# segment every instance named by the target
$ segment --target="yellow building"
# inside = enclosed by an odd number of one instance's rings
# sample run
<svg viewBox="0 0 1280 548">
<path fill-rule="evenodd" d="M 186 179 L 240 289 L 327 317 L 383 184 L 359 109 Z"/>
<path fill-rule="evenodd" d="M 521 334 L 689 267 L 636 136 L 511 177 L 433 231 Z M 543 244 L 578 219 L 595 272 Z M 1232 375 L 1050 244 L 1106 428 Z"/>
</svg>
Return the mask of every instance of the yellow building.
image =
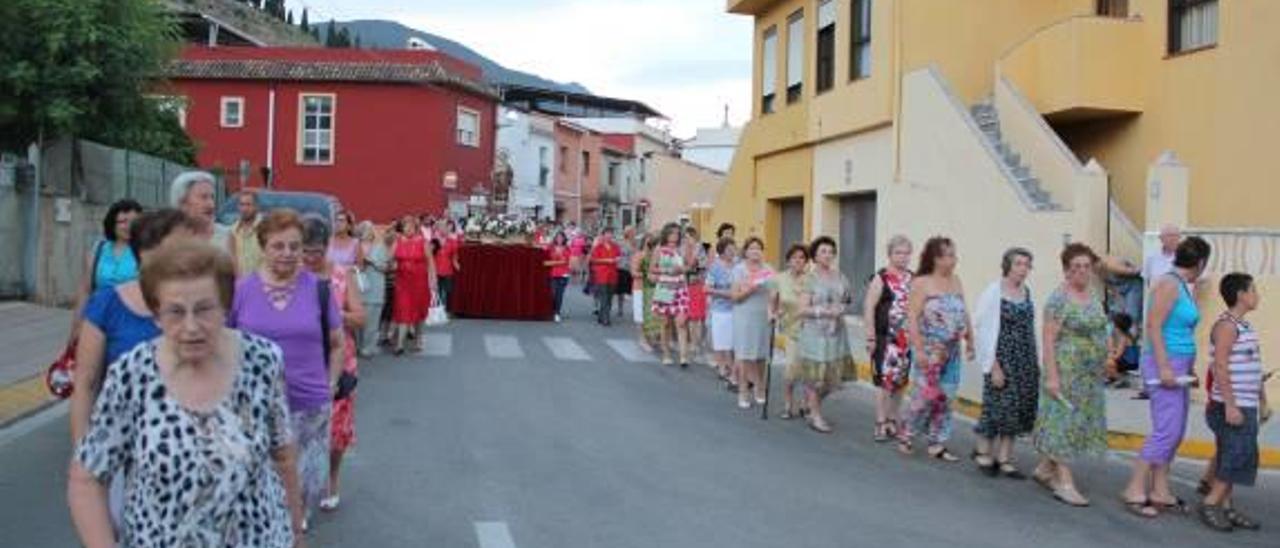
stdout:
<svg viewBox="0 0 1280 548">
<path fill-rule="evenodd" d="M 1280 91 L 1280 71 L 1272 70 L 1280 44 L 1280 2 L 1261 0 L 727 0 L 728 12 L 754 17 L 753 111 L 711 221 L 736 223 L 740 234 L 762 235 L 773 258 L 790 243 L 826 233 L 840 241 L 842 270 L 859 286 L 883 261 L 883 246 L 891 235 L 903 233 L 919 244 L 930 235 L 945 234 L 956 240 L 968 291 L 977 292 L 997 275 L 1000 253 L 1013 244 L 1033 249 L 1039 261 L 1031 282 L 1041 299 L 1060 282 L 1057 254 L 1064 241 L 1079 241 L 1140 263 L 1161 223 L 1175 223 L 1213 243 L 1212 275 L 1239 269 L 1258 276 L 1263 294 L 1280 296 L 1280 183 L 1269 163 L 1270 136 L 1280 135 L 1280 105 L 1269 99 Z M 1269 348 L 1280 348 L 1280 306 L 1254 320 Z M 1208 318 L 1220 311 L 1213 278 L 1200 292 Z"/>
</svg>

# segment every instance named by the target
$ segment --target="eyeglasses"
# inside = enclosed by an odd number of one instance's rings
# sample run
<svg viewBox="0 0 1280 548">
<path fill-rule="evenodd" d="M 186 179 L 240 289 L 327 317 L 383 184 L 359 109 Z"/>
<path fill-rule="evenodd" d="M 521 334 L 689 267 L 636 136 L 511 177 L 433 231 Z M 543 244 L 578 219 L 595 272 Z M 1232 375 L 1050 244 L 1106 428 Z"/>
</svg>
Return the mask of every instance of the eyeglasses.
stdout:
<svg viewBox="0 0 1280 548">
<path fill-rule="evenodd" d="M 302 249 L 302 253 L 308 256 L 314 257 L 323 255 L 326 253 L 326 249 L 323 247 L 305 247 Z"/>
<path fill-rule="evenodd" d="M 185 321 L 188 316 L 192 317 L 199 323 L 205 324 L 212 323 L 221 323 L 224 312 L 219 304 L 211 302 L 202 302 L 189 309 L 180 305 L 163 306 L 158 314 L 160 322 L 165 325 L 176 325 Z"/>
</svg>

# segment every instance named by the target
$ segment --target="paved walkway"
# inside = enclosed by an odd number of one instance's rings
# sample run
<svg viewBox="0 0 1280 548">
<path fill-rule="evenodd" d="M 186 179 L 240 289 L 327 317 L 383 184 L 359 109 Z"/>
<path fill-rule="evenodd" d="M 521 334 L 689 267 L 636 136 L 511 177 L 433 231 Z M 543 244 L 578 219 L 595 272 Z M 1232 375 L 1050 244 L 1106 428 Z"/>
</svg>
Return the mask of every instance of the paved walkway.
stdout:
<svg viewBox="0 0 1280 548">
<path fill-rule="evenodd" d="M 54 402 L 44 386 L 44 374 L 47 367 L 63 349 L 70 322 L 70 311 L 62 309 L 43 307 L 21 302 L 2 302 L 0 306 L 0 347 L 3 351 L 0 355 L 0 427 L 42 408 Z"/>
</svg>

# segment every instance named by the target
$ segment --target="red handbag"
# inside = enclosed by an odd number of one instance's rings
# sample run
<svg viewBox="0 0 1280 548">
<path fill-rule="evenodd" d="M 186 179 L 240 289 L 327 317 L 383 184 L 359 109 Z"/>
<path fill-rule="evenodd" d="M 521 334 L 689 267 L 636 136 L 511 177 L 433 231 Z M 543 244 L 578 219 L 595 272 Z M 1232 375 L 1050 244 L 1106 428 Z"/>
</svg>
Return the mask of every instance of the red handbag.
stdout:
<svg viewBox="0 0 1280 548">
<path fill-rule="evenodd" d="M 72 395 L 74 388 L 74 371 L 76 363 L 75 358 L 77 344 L 71 343 L 64 351 L 48 368 L 45 379 L 47 388 L 52 395 L 60 399 L 66 399 Z"/>
</svg>

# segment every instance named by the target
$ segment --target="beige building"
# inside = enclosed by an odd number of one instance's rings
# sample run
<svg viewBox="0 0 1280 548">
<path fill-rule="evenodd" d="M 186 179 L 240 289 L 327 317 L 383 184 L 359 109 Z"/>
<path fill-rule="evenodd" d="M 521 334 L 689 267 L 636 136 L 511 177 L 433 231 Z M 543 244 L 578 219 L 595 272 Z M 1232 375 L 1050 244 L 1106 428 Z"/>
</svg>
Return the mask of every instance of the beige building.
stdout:
<svg viewBox="0 0 1280 548">
<path fill-rule="evenodd" d="M 1155 228 L 1170 222 L 1209 239 L 1214 248 L 1210 279 L 1199 294 L 1207 319 L 1219 313 L 1216 276 L 1237 269 L 1255 274 L 1265 294 L 1280 295 L 1280 216 L 1273 205 L 1280 197 L 1280 186 L 1268 161 L 1271 135 L 1280 130 L 1280 106 L 1268 99 L 1280 89 L 1273 53 L 1280 50 L 1280 2 L 1251 0 L 727 0 L 728 11 L 754 18 L 753 116 L 744 132 L 711 222 L 733 221 L 741 234 L 760 234 L 774 257 L 790 243 L 829 233 L 839 240 L 842 270 L 860 285 L 884 260 L 883 246 L 893 234 L 903 233 L 918 243 L 942 233 L 957 241 L 961 275 L 972 293 L 999 275 L 999 256 L 1010 245 L 1029 247 L 1038 256 L 1031 282 L 1041 300 L 1061 281 L 1057 255 L 1065 241 L 1079 241 L 1139 263 L 1153 249 Z M 1255 318 L 1267 347 L 1280 348 L 1280 306 Z M 976 378 L 967 378 L 964 390 L 973 394 Z"/>
<path fill-rule="evenodd" d="M 707 168 L 684 159 L 667 154 L 653 154 L 649 161 L 653 175 L 643 200 L 647 204 L 650 214 L 648 222 L 649 229 L 656 229 L 667 223 L 687 219 L 697 228 L 704 241 L 708 241 L 705 223 L 709 220 L 711 211 L 726 178 L 723 173 Z"/>
</svg>

